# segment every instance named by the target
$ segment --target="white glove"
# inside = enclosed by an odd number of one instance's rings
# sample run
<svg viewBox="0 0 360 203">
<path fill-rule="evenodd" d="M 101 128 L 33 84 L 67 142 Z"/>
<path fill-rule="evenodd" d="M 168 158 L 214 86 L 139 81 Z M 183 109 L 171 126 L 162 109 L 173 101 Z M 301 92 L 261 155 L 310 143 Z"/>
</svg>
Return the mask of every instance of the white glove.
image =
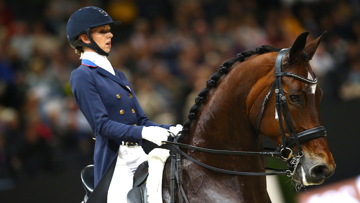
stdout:
<svg viewBox="0 0 360 203">
<path fill-rule="evenodd" d="M 142 132 L 142 138 L 152 142 L 160 146 L 162 145 L 162 141 L 167 141 L 169 134 L 169 133 L 167 129 L 155 126 L 151 126 L 147 127 L 144 126 Z"/>
<path fill-rule="evenodd" d="M 174 134 L 173 135 L 176 135 L 174 136 L 178 135 L 179 132 L 182 131 L 183 127 L 181 124 L 177 124 L 176 126 L 171 126 L 169 129 L 170 132 Z M 169 134 L 171 135 L 173 134 Z"/>
</svg>

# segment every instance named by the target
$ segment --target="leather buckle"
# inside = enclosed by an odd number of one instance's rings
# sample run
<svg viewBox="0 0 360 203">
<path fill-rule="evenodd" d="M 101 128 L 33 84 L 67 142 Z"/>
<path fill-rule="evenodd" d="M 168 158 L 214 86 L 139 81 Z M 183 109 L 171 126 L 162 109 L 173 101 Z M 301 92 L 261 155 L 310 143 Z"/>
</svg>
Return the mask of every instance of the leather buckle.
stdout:
<svg viewBox="0 0 360 203">
<path fill-rule="evenodd" d="M 128 142 L 122 142 L 122 146 L 123 145 L 130 147 L 134 146 L 138 146 L 138 143 Z"/>
</svg>

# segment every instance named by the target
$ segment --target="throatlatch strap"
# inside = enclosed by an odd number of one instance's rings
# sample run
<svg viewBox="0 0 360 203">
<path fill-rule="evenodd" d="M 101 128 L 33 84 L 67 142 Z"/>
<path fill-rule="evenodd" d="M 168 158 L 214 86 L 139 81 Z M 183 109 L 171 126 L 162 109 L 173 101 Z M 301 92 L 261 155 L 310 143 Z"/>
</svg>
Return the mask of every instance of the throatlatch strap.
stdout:
<svg viewBox="0 0 360 203">
<path fill-rule="evenodd" d="M 266 96 L 262 105 L 262 107 L 260 115 L 258 121 L 258 125 L 257 127 L 259 132 L 261 132 L 260 130 L 261 122 L 265 108 L 269 99 L 269 95 L 270 96 L 272 92 L 275 87 L 275 80 L 270 90 Z"/>
</svg>

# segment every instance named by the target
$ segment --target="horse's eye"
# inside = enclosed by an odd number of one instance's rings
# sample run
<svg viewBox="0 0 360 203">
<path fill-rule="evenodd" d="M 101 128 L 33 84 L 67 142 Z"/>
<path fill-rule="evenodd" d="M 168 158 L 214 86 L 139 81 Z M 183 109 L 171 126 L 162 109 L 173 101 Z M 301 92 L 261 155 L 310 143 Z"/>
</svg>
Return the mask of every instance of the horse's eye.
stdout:
<svg viewBox="0 0 360 203">
<path fill-rule="evenodd" d="M 301 101 L 301 99 L 299 95 L 290 95 L 290 100 L 295 103 L 300 103 Z"/>
</svg>

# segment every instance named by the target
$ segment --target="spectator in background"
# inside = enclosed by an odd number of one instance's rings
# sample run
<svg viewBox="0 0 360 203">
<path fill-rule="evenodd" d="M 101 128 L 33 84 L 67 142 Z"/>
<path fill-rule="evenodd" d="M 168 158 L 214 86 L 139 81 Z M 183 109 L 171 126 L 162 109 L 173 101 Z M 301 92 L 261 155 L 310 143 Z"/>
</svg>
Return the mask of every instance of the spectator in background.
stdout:
<svg viewBox="0 0 360 203">
<path fill-rule="evenodd" d="M 345 101 L 356 99 L 359 99 L 360 97 L 360 60 L 358 59 L 353 61 L 350 64 L 350 71 L 347 78 L 343 84 L 342 85 L 339 92 L 341 98 Z"/>
<path fill-rule="evenodd" d="M 320 86 L 322 82 L 325 82 L 325 78 L 328 73 L 329 72 L 334 70 L 335 61 L 334 60 L 330 54 L 325 50 L 323 45 L 319 45 L 315 54 L 310 62 L 313 70 L 317 77 L 319 78 L 320 84 Z"/>
<path fill-rule="evenodd" d="M 126 24 L 132 23 L 136 18 L 138 14 L 138 12 L 137 8 L 135 4 L 135 1 L 131 0 L 111 0 L 108 4 L 107 9 L 109 14 L 115 21 L 119 21 Z"/>
<path fill-rule="evenodd" d="M 14 177 L 12 177 L 10 165 L 10 157 L 6 148 L 7 142 L 6 144 L 6 139 L 0 131 L 0 191 L 3 190 L 7 190 L 13 188 L 15 184 L 14 179 Z"/>
<path fill-rule="evenodd" d="M 14 34 L 10 39 L 10 47 L 14 49 L 17 54 L 18 52 L 20 60 L 25 61 L 23 62 L 28 62 L 31 58 L 34 46 L 33 36 L 32 35 L 30 31 L 29 24 L 27 21 L 17 21 L 15 24 L 15 29 Z"/>
<path fill-rule="evenodd" d="M 14 27 L 14 16 L 11 9 L 8 9 L 5 4 L 5 2 L 4 0 L 0 0 L 0 42 L 2 42 L 6 40 L 13 34 L 14 30 L 13 31 Z"/>
<path fill-rule="evenodd" d="M 18 175 L 14 172 L 19 168 L 16 165 L 16 157 L 19 151 L 22 142 L 21 131 L 19 130 L 20 126 L 19 116 L 17 114 L 16 110 L 12 108 L 5 108 L 0 110 L 0 191 L 10 189 L 14 187 Z"/>
<path fill-rule="evenodd" d="M 54 166 L 52 158 L 53 156 L 53 150 L 50 144 L 53 138 L 53 135 L 50 128 L 41 122 L 38 117 L 34 116 L 28 120 L 25 128 L 25 132 L 24 142 L 21 147 L 18 154 L 18 158 L 21 160 L 21 164 L 25 174 L 30 177 L 35 177 L 41 174 L 52 172 L 54 172 Z"/>
</svg>

